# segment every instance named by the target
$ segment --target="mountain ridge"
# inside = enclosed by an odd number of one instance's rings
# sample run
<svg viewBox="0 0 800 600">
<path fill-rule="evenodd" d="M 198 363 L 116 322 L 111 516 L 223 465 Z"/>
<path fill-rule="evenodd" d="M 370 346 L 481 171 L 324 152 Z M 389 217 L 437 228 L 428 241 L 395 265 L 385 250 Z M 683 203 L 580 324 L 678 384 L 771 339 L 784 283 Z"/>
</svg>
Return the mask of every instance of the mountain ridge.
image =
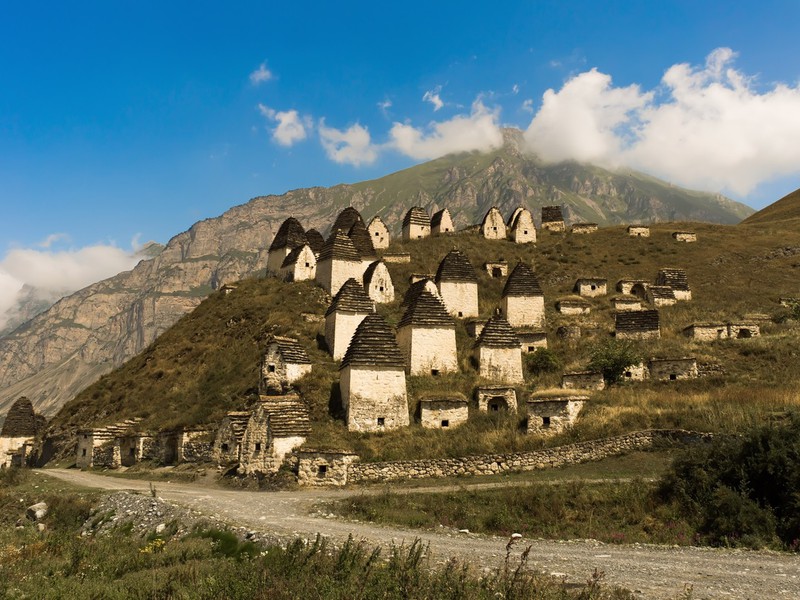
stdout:
<svg viewBox="0 0 800 600">
<path fill-rule="evenodd" d="M 683 190 L 634 172 L 621 174 L 571 162 L 549 165 L 523 153 L 513 141 L 495 152 L 451 155 L 367 182 L 296 189 L 281 195 L 258 196 L 213 218 L 204 219 L 170 239 L 158 256 L 140 262 L 131 270 L 94 284 L 60 300 L 49 309 L 0 338 L 0 414 L 5 413 L 16 398 L 27 394 L 39 411 L 49 415 L 104 373 L 142 351 L 170 326 L 222 284 L 258 274 L 266 267 L 267 247 L 282 221 L 293 215 L 305 226 L 327 233 L 339 210 L 351 205 L 369 218 L 378 213 L 397 234 L 404 211 L 418 203 L 430 212 L 448 206 L 459 228 L 478 222 L 489 207 L 496 205 L 506 215 L 519 204 L 531 208 L 537 220 L 540 206 L 562 204 L 567 222 L 589 220 L 604 224 L 646 221 L 706 221 L 733 223 L 752 212 L 748 207 L 710 194 Z"/>
</svg>

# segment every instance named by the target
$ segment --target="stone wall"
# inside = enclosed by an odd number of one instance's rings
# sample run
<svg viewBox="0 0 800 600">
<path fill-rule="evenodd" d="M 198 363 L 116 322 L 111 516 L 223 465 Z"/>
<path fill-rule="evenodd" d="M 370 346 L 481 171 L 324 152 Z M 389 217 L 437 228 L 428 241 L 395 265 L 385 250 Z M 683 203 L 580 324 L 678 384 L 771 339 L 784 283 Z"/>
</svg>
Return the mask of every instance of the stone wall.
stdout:
<svg viewBox="0 0 800 600">
<path fill-rule="evenodd" d="M 397 342 L 406 359 L 406 363 L 409 374 L 414 375 L 431 375 L 448 372 L 458 372 L 458 365 L 455 328 L 424 327 L 413 325 L 407 325 L 397 329 Z"/>
<path fill-rule="evenodd" d="M 328 292 L 332 296 L 336 295 L 342 286 L 350 277 L 360 281 L 366 268 L 361 261 L 350 261 L 334 259 L 329 259 L 319 262 L 318 261 L 315 278 L 316 282 Z"/>
<path fill-rule="evenodd" d="M 334 360 L 341 360 L 344 356 L 356 330 L 368 313 L 364 312 L 360 313 L 346 312 L 337 310 L 326 317 L 325 334 L 325 340 Z"/>
<path fill-rule="evenodd" d="M 502 216 L 496 208 L 492 208 L 487 214 L 481 226 L 481 232 L 484 238 L 491 240 L 502 240 L 506 239 L 507 235 L 506 225 Z"/>
<path fill-rule="evenodd" d="M 390 237 L 388 229 L 384 223 L 379 217 L 375 217 L 369 224 L 368 229 L 373 246 L 376 250 L 389 248 L 390 243 Z"/>
<path fill-rule="evenodd" d="M 456 318 L 471 318 L 479 316 L 478 299 L 478 283 L 466 282 L 442 281 L 438 286 L 440 295 L 449 313 Z"/>
<path fill-rule="evenodd" d="M 406 479 L 417 479 L 441 477 L 493 475 L 500 473 L 539 470 L 598 460 L 608 457 L 651 448 L 662 443 L 686 444 L 706 442 L 712 440 L 713 434 L 693 432 L 682 430 L 648 430 L 605 439 L 589 441 L 524 453 L 503 454 L 411 461 L 400 461 L 376 463 L 354 463 L 349 465 L 345 480 L 351 483 L 384 482 Z"/>
<path fill-rule="evenodd" d="M 395 296 L 395 291 L 390 274 L 386 266 L 383 262 L 379 262 L 376 266 L 368 285 L 365 280 L 364 284 L 367 293 L 370 298 L 377 303 L 388 303 L 393 301 Z"/>
<path fill-rule="evenodd" d="M 522 369 L 522 356 L 521 347 L 513 348 L 495 348 L 481 345 L 475 351 L 479 366 L 479 374 L 482 379 L 501 383 L 520 384 L 524 382 L 524 377 Z"/>
<path fill-rule="evenodd" d="M 348 431 L 380 431 L 409 426 L 408 406 L 406 390 L 405 372 L 404 368 L 393 368 L 374 366 L 359 366 L 355 368 L 349 364 L 340 371 L 340 389 L 343 406 L 347 411 Z"/>
<path fill-rule="evenodd" d="M 537 242 L 535 225 L 531 213 L 527 209 L 523 209 L 519 213 L 513 225 L 510 235 L 511 240 L 518 244 L 533 243 Z"/>
<path fill-rule="evenodd" d="M 402 239 L 405 241 L 421 239 L 429 237 L 431 233 L 431 229 L 430 225 L 421 225 L 413 223 L 410 223 L 402 227 Z"/>
<path fill-rule="evenodd" d="M 652 359 L 649 363 L 649 371 L 651 379 L 664 381 L 675 380 L 692 379 L 698 377 L 698 371 L 696 359 L 692 358 L 679 358 L 675 359 Z"/>
<path fill-rule="evenodd" d="M 531 327 L 540 328 L 545 326 L 545 308 L 543 296 L 507 296 L 502 299 L 502 305 L 501 309 L 503 315 L 512 327 Z"/>
<path fill-rule="evenodd" d="M 577 389 L 600 390 L 605 389 L 605 382 L 602 373 L 591 371 L 583 371 L 581 372 L 564 373 L 562 376 L 561 387 L 565 389 Z"/>
<path fill-rule="evenodd" d="M 445 398 L 441 399 L 425 399 L 420 401 L 420 421 L 423 428 L 432 429 L 455 428 L 467 422 L 468 418 L 468 403 L 464 400 L 456 400 Z"/>
</svg>

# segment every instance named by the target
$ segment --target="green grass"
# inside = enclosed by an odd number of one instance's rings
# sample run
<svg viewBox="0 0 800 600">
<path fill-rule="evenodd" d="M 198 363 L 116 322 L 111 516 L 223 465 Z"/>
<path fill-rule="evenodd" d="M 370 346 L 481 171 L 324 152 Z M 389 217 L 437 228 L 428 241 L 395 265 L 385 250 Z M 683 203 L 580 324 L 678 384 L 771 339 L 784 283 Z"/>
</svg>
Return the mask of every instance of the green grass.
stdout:
<svg viewBox="0 0 800 600">
<path fill-rule="evenodd" d="M 605 587 L 595 580 L 584 586 L 568 586 L 555 578 L 533 574 L 525 568 L 526 556 L 520 563 L 510 560 L 490 573 L 478 573 L 467 565 L 453 560 L 441 566 L 419 541 L 381 551 L 351 540 L 335 549 L 320 538 L 310 542 L 295 539 L 284 546 L 274 544 L 264 545 L 238 539 L 231 531 L 223 529 L 198 529 L 181 538 L 165 533 L 138 537 L 130 527 L 118 527 L 103 535 L 78 535 L 80 528 L 87 520 L 96 527 L 112 515 L 90 513 L 94 497 L 61 488 L 57 497 L 46 496 L 37 485 L 54 485 L 44 476 L 14 470 L 0 473 L 0 598 L 62 599 L 67 598 L 141 599 L 162 598 L 233 599 L 259 599 L 428 598 L 478 599 L 505 598 L 556 600 L 591 598 L 598 600 L 632 598 L 628 592 Z M 21 527 L 15 525 L 32 499 L 45 499 L 50 507 L 43 532 L 23 518 Z"/>
</svg>

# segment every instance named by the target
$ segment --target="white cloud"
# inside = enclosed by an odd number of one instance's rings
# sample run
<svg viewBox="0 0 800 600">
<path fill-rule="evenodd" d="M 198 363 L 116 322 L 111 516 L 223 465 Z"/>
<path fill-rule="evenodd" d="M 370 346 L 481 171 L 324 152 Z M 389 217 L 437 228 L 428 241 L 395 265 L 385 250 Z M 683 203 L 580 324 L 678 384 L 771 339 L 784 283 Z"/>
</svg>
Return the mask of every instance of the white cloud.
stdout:
<svg viewBox="0 0 800 600">
<path fill-rule="evenodd" d="M 325 125 L 324 119 L 321 119 L 318 127 L 321 143 L 328 157 L 335 162 L 342 164 L 350 164 L 356 166 L 373 163 L 377 159 L 379 147 L 373 144 L 368 129 L 358 124 L 354 124 L 344 131 Z"/>
<path fill-rule="evenodd" d="M 732 67 L 735 53 L 727 48 L 718 48 L 708 56 L 705 65 L 697 67 L 686 64 L 674 65 L 666 71 L 657 90 L 644 92 L 634 85 L 622 88 L 613 87 L 610 77 L 594 69 L 573 77 L 559 91 L 549 90 L 544 94 L 543 104 L 525 132 L 529 146 L 547 160 L 572 159 L 612 164 L 617 163 L 639 168 L 687 186 L 729 190 L 743 196 L 763 182 L 800 172 L 800 85 L 777 84 L 763 90 L 757 89 L 754 79 Z"/>
<path fill-rule="evenodd" d="M 438 86 L 432 90 L 426 91 L 421 100 L 429 102 L 434 106 L 434 112 L 439 110 L 444 106 L 444 102 L 440 99 L 441 86 Z"/>
<path fill-rule="evenodd" d="M 533 113 L 534 109 L 533 108 L 533 100 L 531 99 L 527 99 L 525 100 L 524 100 L 521 107 L 523 111 Z"/>
<path fill-rule="evenodd" d="M 519 93 L 519 89 L 520 89 L 518 84 L 514 84 L 512 87 L 512 93 L 513 95 L 517 95 Z"/>
<path fill-rule="evenodd" d="M 377 103 L 377 105 L 384 116 L 388 116 L 388 109 L 392 107 L 392 101 L 389 99 L 385 99 L 385 100 Z"/>
<path fill-rule="evenodd" d="M 250 73 L 249 78 L 252 85 L 258 85 L 262 83 L 266 82 L 272 79 L 273 75 L 271 71 L 266 67 L 266 63 L 261 63 L 257 69 Z"/>
<path fill-rule="evenodd" d="M 64 233 L 55 233 L 47 236 L 43 241 L 39 243 L 39 247 L 45 248 L 49 248 L 55 243 L 61 241 L 69 241 L 69 236 Z"/>
<path fill-rule="evenodd" d="M 278 111 L 259 103 L 258 108 L 264 117 L 273 121 L 277 122 L 277 126 L 272 129 L 272 137 L 278 144 L 289 147 L 307 138 L 307 128 L 311 127 L 311 122 L 309 118 L 300 116 L 297 110 Z"/>
<path fill-rule="evenodd" d="M 78 249 L 54 250 L 45 245 L 64 238 L 65 234 L 53 234 L 38 246 L 47 249 L 19 248 L 10 249 L 0 261 L 0 330 L 12 319 L 16 317 L 18 305 L 25 285 L 28 298 L 32 292 L 36 299 L 50 302 L 83 288 L 93 283 L 134 267 L 141 258 L 135 251 L 127 251 L 112 245 L 95 245 Z"/>
<path fill-rule="evenodd" d="M 427 131 L 410 125 L 396 122 L 390 130 L 390 140 L 386 145 L 414 159 L 433 159 L 453 152 L 486 151 L 502 146 L 503 136 L 499 123 L 499 111 L 487 109 L 480 100 L 475 100 L 470 115 L 458 115 L 446 121 L 432 123 L 428 126 Z"/>
</svg>

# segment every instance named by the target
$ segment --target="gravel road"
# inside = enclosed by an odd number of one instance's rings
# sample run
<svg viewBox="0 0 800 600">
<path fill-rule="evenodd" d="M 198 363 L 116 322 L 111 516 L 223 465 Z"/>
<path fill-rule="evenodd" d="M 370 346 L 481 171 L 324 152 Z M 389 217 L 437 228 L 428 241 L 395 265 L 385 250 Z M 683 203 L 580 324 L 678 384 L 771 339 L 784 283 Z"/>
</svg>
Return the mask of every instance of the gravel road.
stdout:
<svg viewBox="0 0 800 600">
<path fill-rule="evenodd" d="M 605 582 L 632 590 L 641 598 L 668 599 L 680 597 L 688 585 L 694 590 L 691 598 L 800 599 L 800 556 L 774 552 L 646 545 L 608 545 L 592 540 L 555 541 L 545 540 L 523 540 L 518 549 L 531 544 L 529 564 L 538 571 L 567 577 L 572 582 L 584 582 L 596 568 L 605 573 Z M 411 542 L 417 537 L 430 546 L 433 562 L 443 562 L 455 556 L 481 567 L 493 568 L 501 564 L 505 554 L 506 538 L 454 532 L 443 528 L 441 532 L 423 531 L 343 520 L 319 513 L 313 508 L 320 503 L 363 493 L 360 489 L 336 490 L 306 489 L 294 491 L 264 492 L 230 490 L 203 483 L 176 483 L 156 482 L 155 487 L 160 498 L 188 507 L 220 520 L 274 536 L 313 538 L 318 533 L 340 542 L 349 536 L 382 546 Z M 40 472 L 78 485 L 109 490 L 130 490 L 149 493 L 150 482 L 116 478 L 73 470 L 47 469 Z M 442 486 L 409 490 L 414 492 L 445 491 Z M 387 489 L 370 488 L 370 493 Z"/>
</svg>

